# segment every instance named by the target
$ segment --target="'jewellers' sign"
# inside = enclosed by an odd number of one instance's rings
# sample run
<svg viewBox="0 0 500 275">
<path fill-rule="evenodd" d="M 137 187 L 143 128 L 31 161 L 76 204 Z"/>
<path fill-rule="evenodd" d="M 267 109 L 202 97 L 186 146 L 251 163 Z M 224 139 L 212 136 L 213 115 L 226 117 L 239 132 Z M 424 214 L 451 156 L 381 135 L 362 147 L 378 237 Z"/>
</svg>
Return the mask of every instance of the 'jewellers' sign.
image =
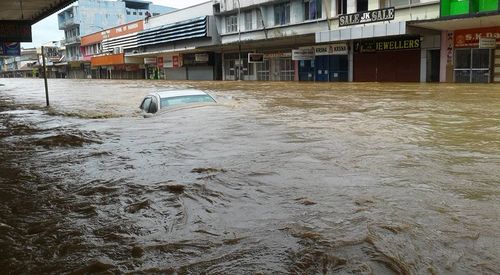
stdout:
<svg viewBox="0 0 500 275">
<path fill-rule="evenodd" d="M 360 53 L 373 52 L 386 51 L 397 50 L 401 50 L 420 49 L 421 45 L 420 37 L 402 37 L 400 38 L 386 39 L 374 41 L 359 41 L 354 43 L 354 51 Z"/>
<path fill-rule="evenodd" d="M 339 25 L 340 27 L 352 25 L 363 24 L 383 21 L 387 21 L 394 20 L 395 16 L 395 7 L 390 7 L 392 8 L 387 8 L 369 11 L 343 15 L 339 15 Z"/>
</svg>

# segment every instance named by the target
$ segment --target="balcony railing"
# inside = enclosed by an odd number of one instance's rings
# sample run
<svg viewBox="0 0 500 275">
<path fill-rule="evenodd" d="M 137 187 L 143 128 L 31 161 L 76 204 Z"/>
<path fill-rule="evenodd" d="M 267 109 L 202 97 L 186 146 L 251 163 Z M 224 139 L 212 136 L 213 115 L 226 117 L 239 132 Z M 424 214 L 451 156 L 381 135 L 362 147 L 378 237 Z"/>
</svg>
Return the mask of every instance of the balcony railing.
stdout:
<svg viewBox="0 0 500 275">
<path fill-rule="evenodd" d="M 67 45 L 78 44 L 81 42 L 81 38 L 78 36 L 73 36 L 75 37 L 66 38 L 65 43 L 63 44 Z"/>
<path fill-rule="evenodd" d="M 61 21 L 59 21 L 59 29 L 61 30 L 66 29 L 70 27 L 75 25 L 79 25 L 79 20 L 77 18 L 73 17 L 74 18 L 66 18 L 65 20 Z"/>
</svg>

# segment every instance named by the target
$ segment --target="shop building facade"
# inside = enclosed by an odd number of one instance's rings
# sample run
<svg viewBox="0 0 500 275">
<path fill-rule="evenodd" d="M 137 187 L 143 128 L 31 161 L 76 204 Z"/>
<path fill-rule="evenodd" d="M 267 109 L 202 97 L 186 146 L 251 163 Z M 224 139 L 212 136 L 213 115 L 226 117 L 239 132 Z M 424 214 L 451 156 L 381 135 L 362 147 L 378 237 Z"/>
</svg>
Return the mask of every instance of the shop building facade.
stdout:
<svg viewBox="0 0 500 275">
<path fill-rule="evenodd" d="M 91 66 L 90 61 L 84 59 L 81 43 L 81 38 L 86 35 L 100 31 L 132 21 L 146 18 L 146 11 L 157 16 L 174 10 L 173 8 L 156 5 L 146 1 L 124 0 L 109 1 L 105 0 L 78 0 L 77 4 L 67 8 L 58 14 L 58 21 L 59 29 L 64 31 L 65 35 L 64 43 L 66 50 L 65 58 L 68 62 L 66 67 L 68 78 L 87 78 L 91 73 Z"/>
<path fill-rule="evenodd" d="M 221 60 L 220 55 L 217 51 L 220 40 L 218 31 L 215 24 L 212 7 L 213 1 L 209 1 L 149 19 L 143 30 L 136 34 L 136 44 L 132 47 L 125 47 L 124 51 L 127 58 L 139 58 L 143 60 L 145 71 L 145 77 L 149 79 L 184 80 L 221 80 Z"/>
<path fill-rule="evenodd" d="M 315 32 L 327 28 L 327 9 L 324 3 L 329 1 L 312 0 L 308 1 L 299 0 L 283 1 L 263 1 L 241 0 L 239 1 L 227 1 L 217 2 L 214 6 L 218 27 L 221 31 L 221 50 L 224 75 L 223 80 L 299 81 L 301 73 L 307 75 L 306 68 L 314 65 L 314 61 L 308 60 L 301 63 L 293 58 L 293 51 L 303 47 L 313 47 Z"/>
<path fill-rule="evenodd" d="M 334 1 L 332 9 L 334 13 L 331 20 L 332 30 L 316 32 L 316 43 L 320 44 L 327 43 L 347 43 L 349 50 L 347 57 L 348 81 L 363 82 L 429 82 L 438 81 L 439 64 L 440 32 L 410 26 L 409 22 L 439 18 L 439 3 L 435 1 L 422 0 L 418 1 L 370 1 Z"/>
<path fill-rule="evenodd" d="M 440 18 L 433 20 L 412 23 L 412 25 L 422 28 L 441 32 L 440 55 L 441 62 L 440 67 L 440 82 L 447 82 L 470 83 L 500 83 L 500 1 L 496 0 L 442 0 L 440 3 Z"/>
<path fill-rule="evenodd" d="M 139 58 L 125 58 L 125 50 L 132 48 L 137 47 L 137 34 L 144 29 L 144 20 L 140 20 L 118 26 L 87 35 L 82 37 L 81 42 L 82 53 L 84 61 L 90 62 L 90 71 L 86 77 L 91 78 L 134 79 L 140 79 L 145 78 L 144 62 Z"/>
</svg>

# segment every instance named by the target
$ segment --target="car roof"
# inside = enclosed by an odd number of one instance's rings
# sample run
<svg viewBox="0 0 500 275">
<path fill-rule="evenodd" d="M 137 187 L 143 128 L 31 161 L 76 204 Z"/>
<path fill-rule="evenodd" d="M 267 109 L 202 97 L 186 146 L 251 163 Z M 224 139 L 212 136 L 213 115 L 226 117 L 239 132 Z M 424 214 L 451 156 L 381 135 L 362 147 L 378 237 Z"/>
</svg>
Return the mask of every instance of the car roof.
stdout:
<svg viewBox="0 0 500 275">
<path fill-rule="evenodd" d="M 200 90 L 192 89 L 183 89 L 181 90 L 172 90 L 158 91 L 152 94 L 156 94 L 161 98 L 166 98 L 182 96 L 201 95 L 206 95 L 208 94 Z"/>
</svg>

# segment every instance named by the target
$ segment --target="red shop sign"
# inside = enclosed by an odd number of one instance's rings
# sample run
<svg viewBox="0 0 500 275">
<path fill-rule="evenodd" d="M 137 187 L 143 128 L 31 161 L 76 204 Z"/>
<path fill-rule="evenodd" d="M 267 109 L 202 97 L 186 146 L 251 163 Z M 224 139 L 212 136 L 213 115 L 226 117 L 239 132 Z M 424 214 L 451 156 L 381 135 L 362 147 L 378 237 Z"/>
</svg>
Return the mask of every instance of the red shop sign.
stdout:
<svg viewBox="0 0 500 275">
<path fill-rule="evenodd" d="M 490 27 L 488 28 L 469 29 L 465 30 L 458 30 L 454 32 L 454 43 L 455 47 L 477 47 L 479 44 L 479 38 L 496 38 L 497 45 L 500 44 L 500 27 Z"/>
<path fill-rule="evenodd" d="M 172 56 L 173 69 L 174 68 L 178 68 L 179 66 L 179 56 Z"/>
<path fill-rule="evenodd" d="M 157 65 L 159 68 L 163 68 L 164 64 L 164 62 L 163 57 L 157 57 Z"/>
</svg>

